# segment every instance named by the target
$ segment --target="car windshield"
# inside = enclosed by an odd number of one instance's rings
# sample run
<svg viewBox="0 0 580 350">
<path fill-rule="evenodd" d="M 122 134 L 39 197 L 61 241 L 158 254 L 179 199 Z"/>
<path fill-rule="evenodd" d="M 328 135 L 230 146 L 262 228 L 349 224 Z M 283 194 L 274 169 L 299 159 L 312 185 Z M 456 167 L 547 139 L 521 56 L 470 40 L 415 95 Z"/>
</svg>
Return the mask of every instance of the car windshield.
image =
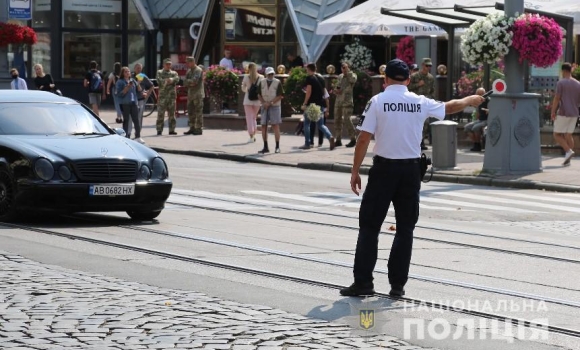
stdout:
<svg viewBox="0 0 580 350">
<path fill-rule="evenodd" d="M 43 135 L 66 134 L 76 135 L 97 134 L 110 134 L 110 131 L 103 126 L 98 120 L 80 105 L 74 104 L 34 103 L 2 103 L 0 106 L 0 134 L 5 135 Z"/>
</svg>

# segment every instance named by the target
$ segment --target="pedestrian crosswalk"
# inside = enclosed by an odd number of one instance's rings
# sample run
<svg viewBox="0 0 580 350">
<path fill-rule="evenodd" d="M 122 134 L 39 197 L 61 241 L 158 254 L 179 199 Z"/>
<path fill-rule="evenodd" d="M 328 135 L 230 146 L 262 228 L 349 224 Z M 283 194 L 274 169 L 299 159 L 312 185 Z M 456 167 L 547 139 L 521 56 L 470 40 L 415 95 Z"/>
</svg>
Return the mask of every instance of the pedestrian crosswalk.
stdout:
<svg viewBox="0 0 580 350">
<path fill-rule="evenodd" d="M 451 211 L 526 214 L 557 213 L 580 213 L 580 195 L 563 195 L 558 193 L 523 191 L 525 190 L 476 188 L 466 186 L 459 189 L 455 188 L 437 187 L 421 192 L 420 204 L 421 210 L 447 212 Z M 251 210 L 263 208 L 310 210 L 317 207 L 331 207 L 353 214 L 360 207 L 361 197 L 345 192 L 320 191 L 316 192 L 289 193 L 284 191 L 262 190 L 240 190 L 236 193 L 226 194 L 204 191 L 195 191 L 179 189 L 174 189 L 169 200 L 171 204 L 194 204 L 201 207 L 206 206 L 222 209 L 238 210 L 243 209 Z M 390 211 L 395 211 L 391 206 Z"/>
</svg>

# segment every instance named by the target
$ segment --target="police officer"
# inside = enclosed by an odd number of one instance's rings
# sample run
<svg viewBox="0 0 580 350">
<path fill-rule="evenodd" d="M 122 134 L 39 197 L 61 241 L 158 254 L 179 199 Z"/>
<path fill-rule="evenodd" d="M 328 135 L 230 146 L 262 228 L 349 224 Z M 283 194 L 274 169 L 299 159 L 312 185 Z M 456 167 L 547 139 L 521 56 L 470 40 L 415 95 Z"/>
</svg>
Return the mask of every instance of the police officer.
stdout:
<svg viewBox="0 0 580 350">
<path fill-rule="evenodd" d="M 187 135 L 202 135 L 203 121 L 203 98 L 205 97 L 203 79 L 203 72 L 201 68 L 197 66 L 194 57 L 187 57 L 186 60 L 189 68 L 186 74 L 184 83 L 188 90 L 187 103 L 187 107 L 190 129 L 183 134 Z"/>
<path fill-rule="evenodd" d="M 350 138 L 350 142 L 345 147 L 354 147 L 356 143 L 356 133 L 351 120 L 354 105 L 353 102 L 353 90 L 357 80 L 357 75 L 351 71 L 349 62 L 344 61 L 341 65 L 342 73 L 338 76 L 336 88 L 333 90 L 336 96 L 334 112 L 335 127 L 336 141 L 335 146 L 342 146 L 341 138 L 343 129 L 343 121 L 345 125 Z"/>
<path fill-rule="evenodd" d="M 164 125 L 165 111 L 168 113 L 169 135 L 178 135 L 175 131 L 176 123 L 175 115 L 176 93 L 176 85 L 179 81 L 179 76 L 177 72 L 171 69 L 172 64 L 171 59 L 168 58 L 163 60 L 163 69 L 157 71 L 156 77 L 159 87 L 158 110 L 158 115 L 156 125 L 157 135 L 161 135 L 163 130 Z"/>
<path fill-rule="evenodd" d="M 411 76 L 411 80 L 409 84 L 409 91 L 416 93 L 416 94 L 425 96 L 432 99 L 434 98 L 435 88 L 435 80 L 432 74 L 429 72 L 432 66 L 432 62 L 430 58 L 424 58 L 422 62 L 421 70 L 415 73 Z M 424 143 L 424 139 L 429 137 L 429 120 L 426 120 L 423 130 L 423 136 L 421 140 L 421 150 L 426 150 L 427 148 Z"/>
<path fill-rule="evenodd" d="M 409 272 L 414 228 L 419 216 L 420 164 L 420 143 L 422 127 L 427 117 L 432 116 L 438 119 L 444 119 L 445 115 L 460 111 L 469 105 L 476 106 L 484 101 L 483 97 L 475 95 L 443 103 L 409 92 L 407 86 L 410 80 L 408 67 L 403 61 L 396 59 L 388 63 L 385 72 L 386 88 L 384 92 L 374 96 L 367 105 L 357 127 L 360 131 L 355 150 L 351 179 L 351 190 L 358 195 L 361 185 L 359 170 L 373 134 L 376 140 L 374 151 L 373 165 L 369 173 L 368 184 L 364 192 L 359 213 L 359 231 L 354 264 L 354 284 L 339 291 L 344 297 L 374 294 L 373 274 L 378 254 L 378 236 L 391 201 L 395 207 L 396 217 L 396 233 L 392 246 L 388 263 L 388 276 L 391 287 L 390 295 L 402 297 Z"/>
</svg>

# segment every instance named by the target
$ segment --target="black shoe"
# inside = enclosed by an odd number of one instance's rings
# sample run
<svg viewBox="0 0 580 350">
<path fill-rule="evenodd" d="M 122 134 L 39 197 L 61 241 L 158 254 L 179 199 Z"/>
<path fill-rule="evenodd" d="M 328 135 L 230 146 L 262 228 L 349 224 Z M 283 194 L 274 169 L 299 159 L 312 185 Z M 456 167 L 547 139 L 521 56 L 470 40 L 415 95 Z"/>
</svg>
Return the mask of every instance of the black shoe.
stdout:
<svg viewBox="0 0 580 350">
<path fill-rule="evenodd" d="M 350 148 L 355 146 L 356 144 L 356 139 L 351 139 L 351 141 L 344 147 Z"/>
<path fill-rule="evenodd" d="M 397 297 L 401 297 L 405 295 L 405 291 L 403 286 L 399 285 L 392 285 L 389 294 L 391 296 Z"/>
<path fill-rule="evenodd" d="M 157 136 L 161 136 L 162 135 L 162 131 L 158 131 L 157 134 Z"/>
<path fill-rule="evenodd" d="M 189 131 L 184 132 L 184 135 L 192 135 L 194 134 L 194 130 L 192 129 L 187 130 Z"/>
<path fill-rule="evenodd" d="M 477 143 L 474 143 L 474 145 L 470 150 L 470 151 L 477 152 L 481 152 L 482 148 L 481 150 L 481 144 Z"/>
<path fill-rule="evenodd" d="M 169 135 L 177 135 L 177 132 L 173 131 L 171 131 L 170 130 Z"/>
<path fill-rule="evenodd" d="M 375 292 L 373 283 L 368 283 L 360 285 L 353 283 L 352 285 L 346 288 L 344 288 L 340 290 L 340 294 L 343 296 L 358 296 L 373 295 Z"/>
<path fill-rule="evenodd" d="M 262 154 L 268 153 L 270 152 L 268 148 L 264 148 L 257 153 Z"/>
<path fill-rule="evenodd" d="M 335 143 L 335 147 L 343 146 L 341 142 L 341 139 L 336 139 Z"/>
<path fill-rule="evenodd" d="M 202 135 L 202 129 L 194 129 L 193 133 L 191 134 L 196 135 Z"/>
</svg>

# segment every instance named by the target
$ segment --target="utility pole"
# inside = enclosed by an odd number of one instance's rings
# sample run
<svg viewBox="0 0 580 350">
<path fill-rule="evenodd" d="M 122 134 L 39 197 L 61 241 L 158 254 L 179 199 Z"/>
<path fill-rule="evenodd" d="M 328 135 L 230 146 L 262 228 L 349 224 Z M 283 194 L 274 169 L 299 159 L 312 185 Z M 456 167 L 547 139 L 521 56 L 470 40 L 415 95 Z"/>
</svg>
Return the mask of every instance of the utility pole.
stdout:
<svg viewBox="0 0 580 350">
<path fill-rule="evenodd" d="M 519 53 L 512 47 L 505 59 L 506 93 L 492 95 L 489 105 L 489 110 L 483 172 L 495 175 L 515 175 L 542 171 L 541 145 L 539 115 L 539 94 L 524 93 L 524 66 L 519 63 Z M 505 16 L 512 17 L 524 13 L 524 0 L 505 0 Z"/>
</svg>

